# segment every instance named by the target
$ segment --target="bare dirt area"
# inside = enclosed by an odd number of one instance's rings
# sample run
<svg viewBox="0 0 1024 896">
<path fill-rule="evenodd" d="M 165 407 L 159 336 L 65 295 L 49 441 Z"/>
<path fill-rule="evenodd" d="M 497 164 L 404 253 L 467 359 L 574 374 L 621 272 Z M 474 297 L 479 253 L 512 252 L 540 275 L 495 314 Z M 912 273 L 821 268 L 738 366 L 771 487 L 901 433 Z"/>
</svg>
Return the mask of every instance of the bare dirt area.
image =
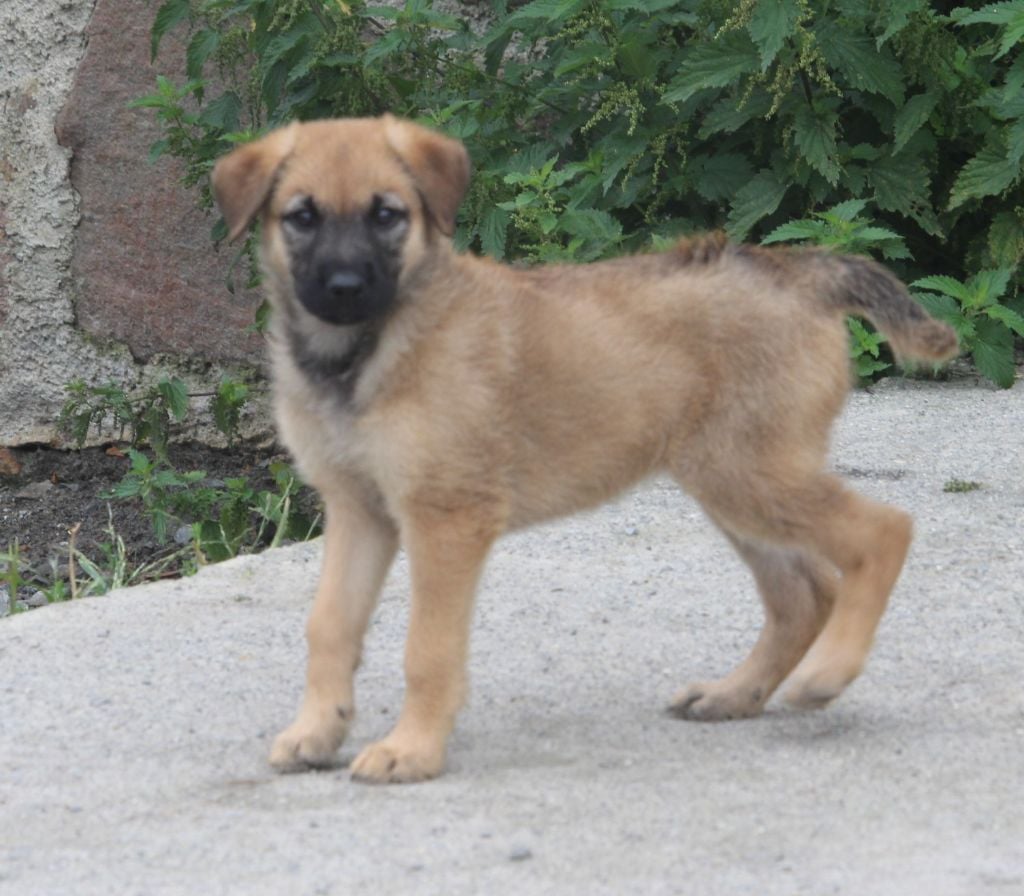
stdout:
<svg viewBox="0 0 1024 896">
<path fill-rule="evenodd" d="M 28 608 L 46 603 L 45 591 L 58 581 L 70 582 L 69 547 L 72 543 L 85 557 L 100 561 L 110 553 L 112 541 L 119 539 L 124 543 L 124 558 L 130 570 L 182 551 L 182 542 L 174 539 L 177 526 L 172 525 L 168 539 L 161 544 L 140 499 L 115 499 L 109 493 L 128 471 L 131 464 L 125 451 L 117 446 L 64 450 L 36 446 L 0 449 L 0 555 L 9 555 L 17 544 L 18 573 L 23 582 L 17 596 Z M 224 450 L 195 444 L 170 446 L 168 460 L 180 472 L 203 470 L 211 483 L 218 484 L 232 477 L 246 477 L 255 489 L 274 488 L 270 463 L 283 457 L 267 450 L 239 448 Z M 174 563 L 162 575 L 177 575 L 182 565 Z M 0 562 L 0 589 L 4 588 L 2 575 L 5 565 Z"/>
</svg>

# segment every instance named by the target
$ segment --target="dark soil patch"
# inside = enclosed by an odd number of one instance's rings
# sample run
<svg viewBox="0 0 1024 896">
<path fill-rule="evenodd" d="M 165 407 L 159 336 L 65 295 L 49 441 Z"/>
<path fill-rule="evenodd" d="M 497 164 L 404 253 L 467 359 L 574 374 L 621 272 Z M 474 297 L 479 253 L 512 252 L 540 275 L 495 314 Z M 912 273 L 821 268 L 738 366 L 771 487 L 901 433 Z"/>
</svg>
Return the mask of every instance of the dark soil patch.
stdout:
<svg viewBox="0 0 1024 896">
<path fill-rule="evenodd" d="M 3 448 L 0 457 L 0 554 L 18 542 L 20 574 L 25 583 L 18 596 L 23 599 L 61 579 L 68 580 L 69 531 L 79 524 L 74 546 L 92 560 L 103 556 L 103 545 L 111 543 L 110 527 L 124 542 L 129 565 L 136 566 L 180 551 L 182 546 L 172 540 L 161 545 L 140 499 L 116 499 L 106 496 L 131 467 L 128 457 L 116 448 L 89 448 L 76 451 L 55 450 L 47 447 Z M 205 470 L 209 480 L 220 482 L 229 478 L 246 477 L 254 489 L 274 490 L 275 484 L 269 468 L 272 461 L 285 459 L 283 455 L 256 449 L 219 450 L 199 445 L 172 445 L 168 458 L 177 471 Z M 171 565 L 166 574 L 176 575 L 181 565 Z M 305 499 L 315 502 L 310 493 Z"/>
</svg>

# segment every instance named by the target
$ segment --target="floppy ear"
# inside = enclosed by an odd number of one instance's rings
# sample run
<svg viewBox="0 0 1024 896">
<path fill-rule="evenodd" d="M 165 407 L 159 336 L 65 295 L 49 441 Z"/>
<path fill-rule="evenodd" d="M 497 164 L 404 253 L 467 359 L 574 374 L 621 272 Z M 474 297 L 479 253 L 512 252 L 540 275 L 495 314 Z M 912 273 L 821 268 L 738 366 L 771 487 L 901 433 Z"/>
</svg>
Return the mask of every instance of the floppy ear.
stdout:
<svg viewBox="0 0 1024 896">
<path fill-rule="evenodd" d="M 451 237 L 454 233 L 456 213 L 468 187 L 470 175 L 470 159 L 462 143 L 420 126 L 385 114 L 382 119 L 389 144 L 411 173 L 433 219 L 444 234 Z"/>
<path fill-rule="evenodd" d="M 234 240 L 244 232 L 269 197 L 277 170 L 295 145 L 297 125 L 293 124 L 277 130 L 258 140 L 241 146 L 219 160 L 213 170 L 212 185 L 215 198 L 227 224 L 230 242 Z"/>
</svg>

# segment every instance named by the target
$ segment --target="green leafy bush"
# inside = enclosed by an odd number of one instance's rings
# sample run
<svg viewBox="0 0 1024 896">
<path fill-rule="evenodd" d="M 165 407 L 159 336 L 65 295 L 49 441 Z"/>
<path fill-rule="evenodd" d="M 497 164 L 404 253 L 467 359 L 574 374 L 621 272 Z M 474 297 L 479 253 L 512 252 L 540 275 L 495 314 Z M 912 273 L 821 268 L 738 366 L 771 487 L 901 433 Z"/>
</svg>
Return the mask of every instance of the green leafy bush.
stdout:
<svg viewBox="0 0 1024 896">
<path fill-rule="evenodd" d="M 71 382 L 58 425 L 82 447 L 92 426 L 104 433 L 111 426 L 130 438 L 128 471 L 105 498 L 140 502 L 152 525 L 154 534 L 161 544 L 168 542 L 172 525 L 188 524 L 192 531 L 192 543 L 200 560 L 213 562 L 288 540 L 306 540 L 320 533 L 319 513 L 311 513 L 312 493 L 304 488 L 290 465 L 279 462 L 269 464 L 275 487 L 261 490 L 246 476 L 211 482 L 204 470 L 178 470 L 167 456 L 172 434 L 172 423 L 186 419 L 191 397 L 211 398 L 214 422 L 230 443 L 236 439 L 241 411 L 250 394 L 248 385 L 225 377 L 213 392 L 189 393 L 183 380 L 170 376 L 131 396 L 113 383 L 92 387 L 81 381 Z M 111 532 L 111 557 L 124 555 L 123 543 L 118 550 L 116 533 Z"/>
<path fill-rule="evenodd" d="M 153 30 L 153 53 L 170 29 L 188 26 L 187 84 L 159 80 L 156 92 L 138 102 L 155 110 L 167 127 L 153 154 L 171 153 L 185 160 L 188 183 L 199 184 L 209 204 L 207 176 L 215 158 L 239 141 L 285 120 L 394 112 L 430 123 L 467 142 L 476 169 L 457 235 L 459 245 L 501 257 L 535 260 L 585 260 L 661 244 L 684 232 L 723 227 L 736 239 L 802 240 L 881 254 L 909 281 L 940 275 L 967 284 L 983 270 L 1006 271 L 1004 288 L 980 315 L 946 292 L 973 323 L 965 342 L 984 373 L 1004 385 L 1012 380 L 1015 318 L 994 309 L 1022 312 L 1020 263 L 1024 252 L 1024 0 L 1011 0 L 971 9 L 911 0 L 536 0 L 518 5 L 496 0 L 485 28 L 434 9 L 428 0 L 409 0 L 400 10 L 335 0 L 168 0 L 159 8 Z"/>
</svg>

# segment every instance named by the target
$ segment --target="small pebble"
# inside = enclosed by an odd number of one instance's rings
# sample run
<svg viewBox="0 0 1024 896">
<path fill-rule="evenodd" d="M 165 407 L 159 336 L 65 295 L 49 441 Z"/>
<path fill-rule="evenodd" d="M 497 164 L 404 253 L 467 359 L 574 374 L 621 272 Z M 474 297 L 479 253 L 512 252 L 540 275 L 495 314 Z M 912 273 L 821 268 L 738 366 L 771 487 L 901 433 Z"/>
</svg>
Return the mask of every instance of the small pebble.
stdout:
<svg viewBox="0 0 1024 896">
<path fill-rule="evenodd" d="M 511 846 L 508 855 L 509 861 L 523 861 L 532 858 L 533 853 L 530 845 L 533 840 L 529 831 L 524 829 L 514 833 L 510 839 Z"/>
<path fill-rule="evenodd" d="M 31 500 L 42 498 L 51 491 L 54 487 L 53 483 L 48 480 L 42 480 L 25 486 L 13 494 L 16 499 Z"/>
<path fill-rule="evenodd" d="M 532 858 L 532 852 L 530 848 L 521 844 L 513 847 L 509 854 L 509 861 L 523 861 Z"/>
<path fill-rule="evenodd" d="M 48 602 L 46 595 L 41 590 L 35 590 L 25 601 L 28 607 L 35 608 L 45 606 Z"/>
<path fill-rule="evenodd" d="M 187 525 L 183 525 L 176 530 L 173 537 L 175 542 L 182 545 L 189 544 L 193 538 L 193 531 L 191 526 Z"/>
</svg>

